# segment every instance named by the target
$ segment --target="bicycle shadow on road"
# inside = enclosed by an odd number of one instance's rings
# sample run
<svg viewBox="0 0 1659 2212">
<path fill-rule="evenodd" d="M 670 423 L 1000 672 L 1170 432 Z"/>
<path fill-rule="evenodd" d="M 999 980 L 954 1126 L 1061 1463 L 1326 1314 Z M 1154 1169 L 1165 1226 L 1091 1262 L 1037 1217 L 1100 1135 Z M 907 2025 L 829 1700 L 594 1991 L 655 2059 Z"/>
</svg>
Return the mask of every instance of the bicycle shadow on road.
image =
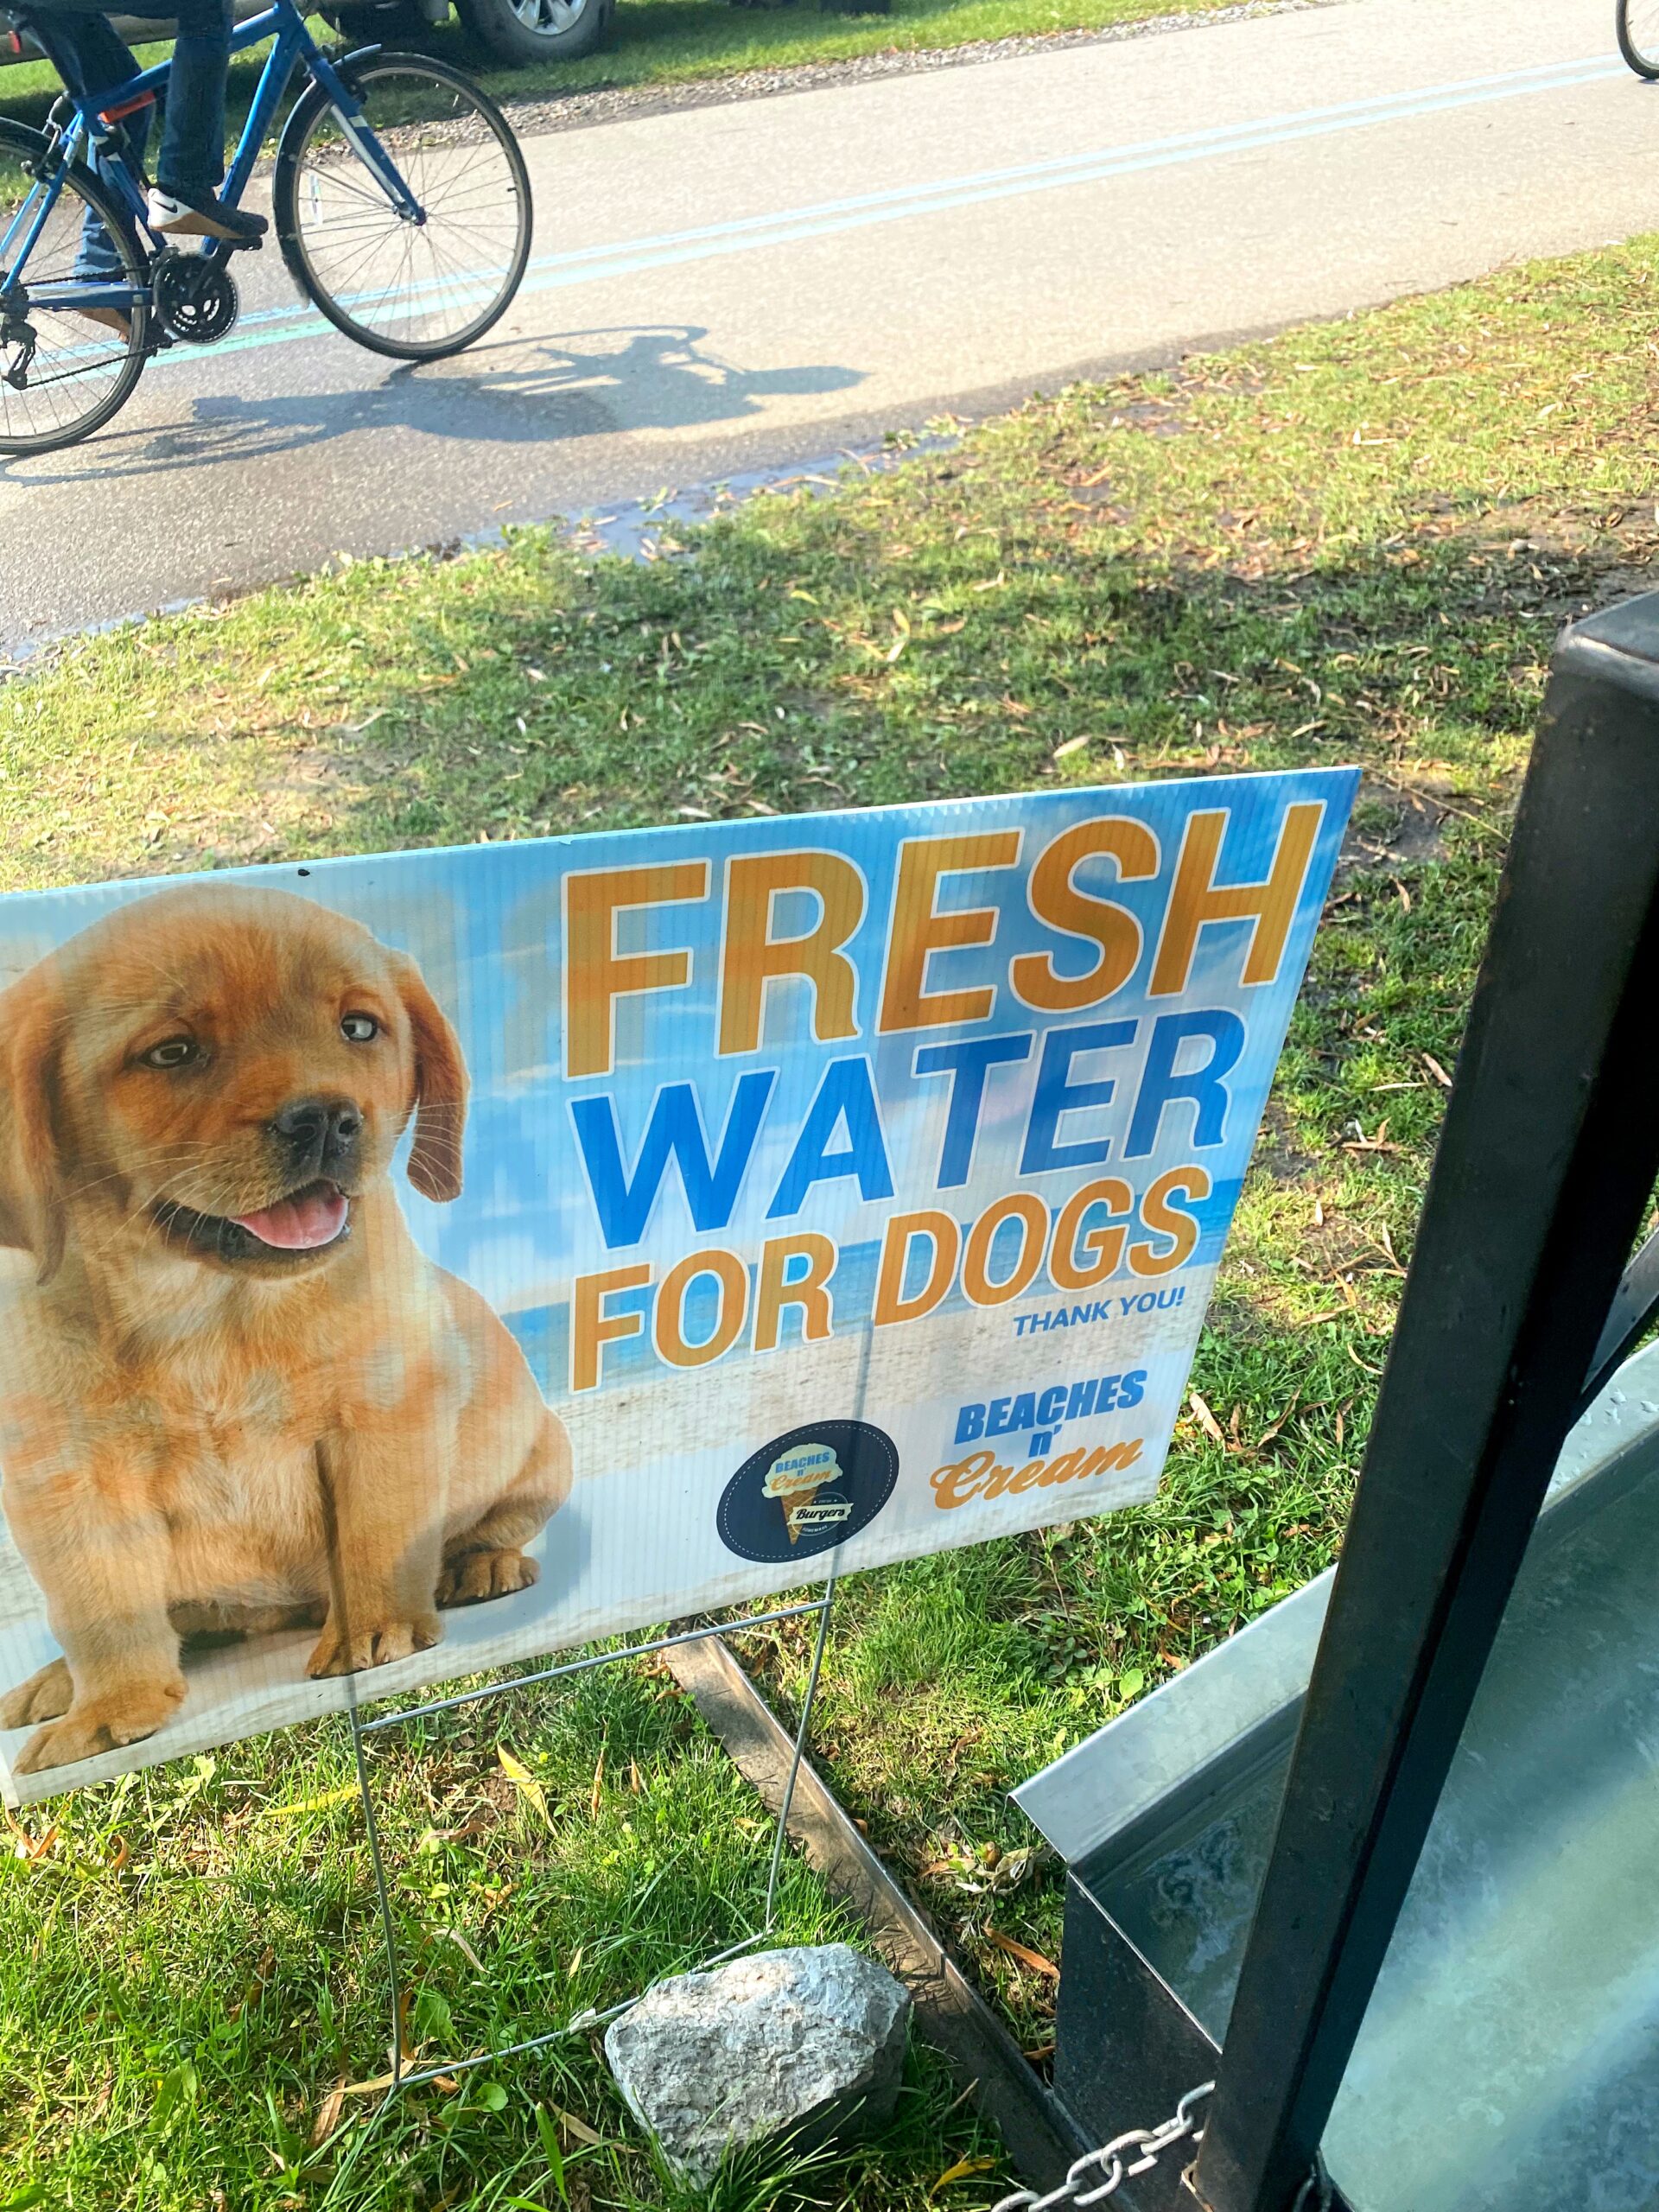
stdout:
<svg viewBox="0 0 1659 2212">
<path fill-rule="evenodd" d="M 192 396 L 179 419 L 123 433 L 120 427 L 70 454 L 11 464 L 5 472 L 41 486 L 149 477 L 230 462 L 245 464 L 353 435 L 394 430 L 483 446 L 557 445 L 594 437 L 735 422 L 760 415 L 770 398 L 846 391 L 865 380 L 861 372 L 830 364 L 747 370 L 704 348 L 707 330 L 696 325 L 609 327 L 500 342 L 473 351 L 460 363 L 397 365 L 376 384 L 328 391 L 258 396 Z"/>
</svg>

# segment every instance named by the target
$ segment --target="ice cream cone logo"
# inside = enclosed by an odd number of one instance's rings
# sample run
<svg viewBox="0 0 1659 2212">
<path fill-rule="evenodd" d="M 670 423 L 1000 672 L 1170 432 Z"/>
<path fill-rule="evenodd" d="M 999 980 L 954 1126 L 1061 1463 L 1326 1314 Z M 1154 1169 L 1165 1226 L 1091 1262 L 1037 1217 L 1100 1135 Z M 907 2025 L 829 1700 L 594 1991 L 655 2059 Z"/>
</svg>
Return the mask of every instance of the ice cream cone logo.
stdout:
<svg viewBox="0 0 1659 2212">
<path fill-rule="evenodd" d="M 741 1559 L 802 1567 L 808 1559 L 832 1552 L 866 1529 L 892 1497 L 899 1474 L 898 1452 L 891 1439 L 869 1423 L 828 1415 L 779 1434 L 753 1452 L 729 1479 L 721 1495 L 715 1517 L 721 1541 Z"/>
<path fill-rule="evenodd" d="M 804 1529 L 837 1523 L 851 1516 L 852 1501 L 837 1496 L 817 1502 L 818 1491 L 840 1479 L 843 1472 L 834 1448 L 820 1443 L 808 1442 L 790 1450 L 773 1461 L 762 1484 L 762 1496 L 778 1502 L 782 1509 L 790 1546 L 798 1545 Z"/>
</svg>

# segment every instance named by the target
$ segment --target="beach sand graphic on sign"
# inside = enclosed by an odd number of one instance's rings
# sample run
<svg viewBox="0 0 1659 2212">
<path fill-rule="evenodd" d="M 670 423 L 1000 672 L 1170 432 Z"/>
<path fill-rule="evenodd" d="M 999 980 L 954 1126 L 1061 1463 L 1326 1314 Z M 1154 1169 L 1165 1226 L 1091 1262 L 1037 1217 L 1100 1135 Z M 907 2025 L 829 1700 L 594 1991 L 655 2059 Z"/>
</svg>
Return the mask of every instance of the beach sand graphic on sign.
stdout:
<svg viewBox="0 0 1659 2212">
<path fill-rule="evenodd" d="M 814 1503 L 819 1490 L 840 1479 L 843 1472 L 833 1447 L 810 1442 L 790 1450 L 772 1463 L 762 1487 L 762 1495 L 781 1503 L 789 1543 L 798 1545 L 804 1529 L 838 1522 L 850 1517 L 852 1501 L 844 1498 L 827 1499 L 822 1506 Z"/>
</svg>

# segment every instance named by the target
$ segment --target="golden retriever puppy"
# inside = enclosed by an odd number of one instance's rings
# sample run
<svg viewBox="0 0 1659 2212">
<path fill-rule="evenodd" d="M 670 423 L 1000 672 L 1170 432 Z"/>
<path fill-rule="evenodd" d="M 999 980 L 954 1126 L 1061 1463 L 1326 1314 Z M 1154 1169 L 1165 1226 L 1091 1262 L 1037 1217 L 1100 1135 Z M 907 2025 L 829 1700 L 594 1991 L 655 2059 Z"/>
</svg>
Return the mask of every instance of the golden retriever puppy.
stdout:
<svg viewBox="0 0 1659 2212">
<path fill-rule="evenodd" d="M 109 913 L 0 993 L 0 1241 L 34 1255 L 0 1320 L 0 1500 L 65 1655 L 0 1701 L 0 1727 L 37 1726 L 16 1764 L 24 1772 L 73 1762 L 150 1735 L 184 1699 L 181 1638 L 200 1631 L 321 1624 L 308 1671 L 332 1676 L 406 1657 L 439 1641 L 437 1609 L 525 1588 L 538 1571 L 523 1550 L 569 1494 L 569 1446 L 512 1336 L 477 1293 L 421 1255 L 404 1224 L 390 1177 L 396 1146 L 413 1117 L 410 1181 L 435 1201 L 459 1194 L 467 1077 L 455 1037 L 413 962 L 323 906 L 283 893 L 207 885 L 150 895 Z"/>
</svg>

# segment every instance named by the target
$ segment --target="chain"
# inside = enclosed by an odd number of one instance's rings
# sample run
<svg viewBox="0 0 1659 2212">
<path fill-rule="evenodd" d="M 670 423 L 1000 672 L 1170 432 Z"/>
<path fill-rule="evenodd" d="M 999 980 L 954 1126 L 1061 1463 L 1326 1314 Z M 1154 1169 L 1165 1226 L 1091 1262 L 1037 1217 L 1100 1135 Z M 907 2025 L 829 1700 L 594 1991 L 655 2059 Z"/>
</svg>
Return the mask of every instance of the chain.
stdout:
<svg viewBox="0 0 1659 2212">
<path fill-rule="evenodd" d="M 1003 2198 L 993 2208 L 993 2212 L 1046 2212 L 1063 2205 L 1091 2206 L 1115 2194 L 1125 2179 L 1149 2171 L 1166 2150 L 1190 2137 L 1195 2144 L 1202 2139 L 1202 2130 L 1196 2126 L 1193 2109 L 1211 2094 L 1215 2086 L 1212 2081 L 1196 2087 L 1180 2099 L 1174 2114 L 1154 2130 L 1132 2129 L 1074 2162 L 1060 2185 L 1044 2196 L 1022 2189 Z"/>
</svg>

